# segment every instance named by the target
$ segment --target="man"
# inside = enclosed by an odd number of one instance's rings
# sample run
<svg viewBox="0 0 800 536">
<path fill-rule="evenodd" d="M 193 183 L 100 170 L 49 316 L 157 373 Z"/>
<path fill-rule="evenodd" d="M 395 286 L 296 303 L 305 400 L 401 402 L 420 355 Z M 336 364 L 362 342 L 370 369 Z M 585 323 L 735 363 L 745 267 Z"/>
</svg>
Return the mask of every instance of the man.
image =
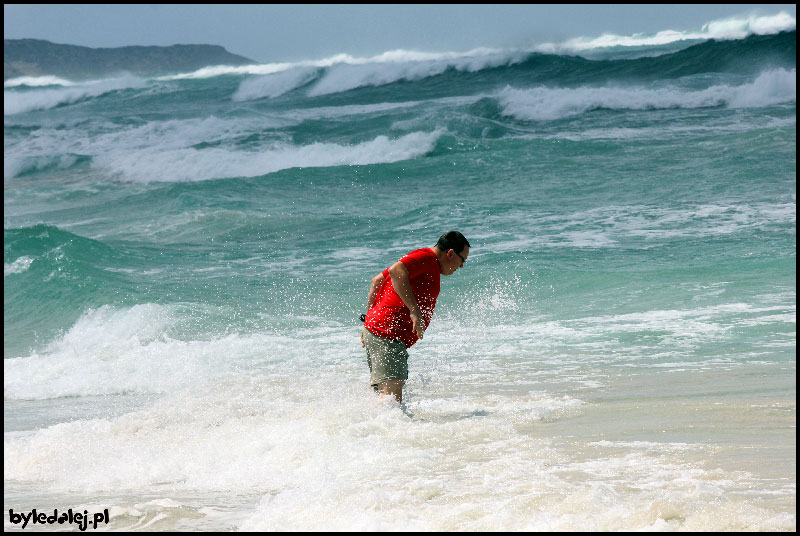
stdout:
<svg viewBox="0 0 800 536">
<path fill-rule="evenodd" d="M 434 247 L 419 249 L 411 252 L 372 279 L 367 302 L 367 314 L 363 316 L 364 326 L 361 335 L 362 346 L 366 348 L 367 360 L 370 370 L 370 381 L 372 388 L 384 395 L 391 394 L 401 403 L 403 385 L 408 376 L 408 348 L 421 339 L 431 320 L 440 288 L 440 275 L 449 276 L 464 265 L 468 257 L 470 244 L 459 231 L 451 231 L 441 236 Z"/>
</svg>

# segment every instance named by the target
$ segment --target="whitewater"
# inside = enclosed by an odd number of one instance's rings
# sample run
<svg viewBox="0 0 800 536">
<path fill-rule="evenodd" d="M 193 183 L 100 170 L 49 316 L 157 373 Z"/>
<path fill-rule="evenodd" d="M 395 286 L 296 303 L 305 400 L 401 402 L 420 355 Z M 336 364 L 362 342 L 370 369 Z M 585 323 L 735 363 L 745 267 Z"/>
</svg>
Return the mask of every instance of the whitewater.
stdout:
<svg viewBox="0 0 800 536">
<path fill-rule="evenodd" d="M 486 47 L 463 52 L 396 50 L 369 57 L 350 55 L 139 77 L 120 72 L 104 80 L 67 80 L 46 74 L 4 82 L 4 530 L 16 530 L 8 511 L 108 511 L 111 530 L 474 531 L 795 531 L 796 523 L 796 34 L 794 18 L 783 14 L 711 22 L 694 31 L 584 37 L 512 50 Z M 424 339 L 411 348 L 404 407 L 373 394 L 359 335 L 370 279 L 412 249 L 431 246 L 451 228 L 463 232 L 471 244 L 468 266 L 444 280 L 435 313 Z"/>
</svg>

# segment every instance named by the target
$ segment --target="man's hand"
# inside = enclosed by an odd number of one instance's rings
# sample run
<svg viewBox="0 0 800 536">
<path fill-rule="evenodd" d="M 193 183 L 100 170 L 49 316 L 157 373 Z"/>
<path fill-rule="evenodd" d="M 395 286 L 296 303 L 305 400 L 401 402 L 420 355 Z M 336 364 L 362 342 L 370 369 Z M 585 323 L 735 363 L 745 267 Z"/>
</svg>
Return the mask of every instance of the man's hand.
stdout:
<svg viewBox="0 0 800 536">
<path fill-rule="evenodd" d="M 413 331 L 417 333 L 419 339 L 422 339 L 424 334 L 425 329 L 425 325 L 422 319 L 422 315 L 418 308 L 410 312 L 410 316 L 412 321 L 412 327 Z"/>
<path fill-rule="evenodd" d="M 362 329 L 361 336 L 361 340 L 362 348 L 365 347 L 364 336 L 363 331 Z"/>
</svg>

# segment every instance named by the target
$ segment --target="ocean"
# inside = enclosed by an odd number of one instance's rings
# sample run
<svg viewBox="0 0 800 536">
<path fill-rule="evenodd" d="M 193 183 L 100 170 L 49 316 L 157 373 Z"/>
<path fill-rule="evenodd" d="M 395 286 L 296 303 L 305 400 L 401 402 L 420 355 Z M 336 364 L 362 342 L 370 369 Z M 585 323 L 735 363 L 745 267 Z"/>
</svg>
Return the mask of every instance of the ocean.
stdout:
<svg viewBox="0 0 800 536">
<path fill-rule="evenodd" d="M 4 530 L 21 530 L 8 512 L 109 512 L 109 530 L 708 531 L 795 531 L 796 516 L 796 32 L 709 39 L 699 38 L 625 46 L 587 41 L 570 50 L 475 50 L 464 53 L 393 52 L 243 67 L 217 67 L 166 76 L 77 82 L 49 76 L 5 81 L 4 99 Z M 447 230 L 460 230 L 472 244 L 468 264 L 443 281 L 431 327 L 411 351 L 403 406 L 373 394 L 359 334 L 371 278 L 411 250 L 431 246 Z"/>
</svg>

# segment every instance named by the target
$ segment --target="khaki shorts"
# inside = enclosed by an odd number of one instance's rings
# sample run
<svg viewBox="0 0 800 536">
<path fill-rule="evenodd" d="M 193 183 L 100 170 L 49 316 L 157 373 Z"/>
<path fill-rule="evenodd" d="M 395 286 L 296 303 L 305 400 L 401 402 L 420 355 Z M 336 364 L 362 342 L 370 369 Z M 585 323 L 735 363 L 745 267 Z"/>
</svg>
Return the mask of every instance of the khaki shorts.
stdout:
<svg viewBox="0 0 800 536">
<path fill-rule="evenodd" d="M 408 380 L 408 353 L 404 344 L 401 340 L 378 337 L 365 328 L 362 330 L 367 356 L 367 361 L 370 371 L 370 384 L 374 387 L 381 383 L 391 380 Z"/>
</svg>

